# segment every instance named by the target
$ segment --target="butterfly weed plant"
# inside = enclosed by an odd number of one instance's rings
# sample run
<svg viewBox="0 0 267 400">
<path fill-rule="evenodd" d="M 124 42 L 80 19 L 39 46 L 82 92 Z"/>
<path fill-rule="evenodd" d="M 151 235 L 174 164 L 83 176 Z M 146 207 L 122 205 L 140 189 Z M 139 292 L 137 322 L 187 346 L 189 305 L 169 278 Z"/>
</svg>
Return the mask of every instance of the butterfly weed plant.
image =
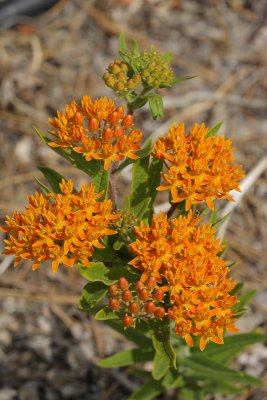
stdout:
<svg viewBox="0 0 267 400">
<path fill-rule="evenodd" d="M 234 281 L 229 273 L 233 264 L 223 258 L 225 246 L 217 236 L 217 229 L 224 220 L 219 218 L 215 207 L 220 199 L 233 200 L 230 194 L 232 190 L 239 190 L 239 183 L 244 174 L 242 166 L 235 163 L 231 141 L 217 134 L 221 123 L 209 128 L 204 124 L 194 124 L 190 130 L 182 123 L 174 123 L 167 132 L 154 143 L 149 139 L 142 145 L 142 133 L 134 123 L 134 114 L 147 102 L 153 119 L 163 118 L 163 105 L 160 89 L 167 88 L 192 77 L 176 78 L 170 66 L 172 54 L 161 54 L 153 47 L 140 53 L 138 43 L 134 40 L 130 50 L 126 43 L 125 36 L 120 34 L 118 59 L 109 64 L 103 76 L 104 83 L 113 90 L 118 104 L 113 99 L 105 97 L 94 99 L 85 94 L 79 102 L 73 101 L 54 118 L 50 118 L 51 129 L 48 137 L 37 131 L 43 142 L 85 174 L 86 182 L 79 188 L 74 188 L 73 182 L 48 167 L 39 167 L 50 186 L 37 181 L 41 191 L 28 197 L 28 204 L 23 213 L 14 212 L 13 217 L 7 216 L 3 230 L 7 235 L 4 255 L 15 255 L 15 267 L 24 259 L 32 261 L 32 269 L 36 270 L 46 261 L 50 260 L 53 272 L 63 267 L 75 267 L 87 283 L 82 292 L 79 308 L 123 335 L 134 344 L 133 348 L 113 355 L 97 363 L 104 368 L 131 367 L 129 373 L 142 377 L 143 385 L 128 397 L 132 400 L 148 400 L 171 391 L 179 400 L 204 399 L 207 394 L 222 393 L 226 395 L 240 393 L 248 386 L 261 384 L 257 378 L 233 369 L 229 365 L 236 355 L 249 344 L 266 340 L 266 335 L 257 332 L 241 334 L 234 324 L 244 311 L 245 304 L 252 296 L 252 292 L 240 294 L 241 284 Z M 119 207 L 117 203 L 116 182 L 122 170 L 132 164 L 131 192 Z M 159 191 L 169 192 L 169 212 L 154 213 L 154 202 Z"/>
</svg>

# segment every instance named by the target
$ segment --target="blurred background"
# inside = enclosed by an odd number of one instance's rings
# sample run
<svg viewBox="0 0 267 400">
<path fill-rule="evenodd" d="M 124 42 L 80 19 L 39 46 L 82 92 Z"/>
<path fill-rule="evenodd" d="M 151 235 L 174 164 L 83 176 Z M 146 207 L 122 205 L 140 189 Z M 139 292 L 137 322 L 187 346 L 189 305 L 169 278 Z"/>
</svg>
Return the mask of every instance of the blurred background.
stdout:
<svg viewBox="0 0 267 400">
<path fill-rule="evenodd" d="M 112 91 L 105 87 L 101 79 L 106 67 L 116 56 L 118 48 L 118 33 L 125 32 L 127 38 L 135 37 L 143 49 L 153 44 L 161 51 L 174 53 L 173 68 L 176 76 L 196 75 L 196 78 L 162 91 L 165 95 L 165 121 L 152 121 L 147 108 L 138 111 L 134 122 L 147 136 L 165 133 L 172 121 L 185 121 L 188 128 L 195 122 L 204 122 L 210 127 L 220 120 L 225 120 L 220 132 L 234 141 L 236 157 L 250 175 L 244 185 L 244 195 L 233 211 L 224 237 L 228 245 L 227 258 L 239 262 L 233 273 L 236 279 L 245 281 L 245 289 L 258 289 L 248 311 L 238 324 L 242 332 L 256 329 L 267 332 L 267 150 L 267 4 L 265 0 L 202 0 L 100 0 L 96 1 L 82 0 L 0 0 L 0 217 L 2 225 L 6 214 L 11 214 L 15 209 L 22 211 L 28 194 L 38 190 L 33 177 L 42 178 L 36 166 L 46 165 L 80 182 L 86 178 L 61 159 L 40 141 L 32 126 L 46 132 L 50 128 L 46 118 L 53 116 L 69 102 L 87 94 L 95 98 L 101 96 L 113 96 Z M 101 370 L 94 365 L 100 358 L 128 346 L 122 338 L 103 325 L 83 314 L 77 308 L 79 295 L 84 283 L 75 269 L 60 269 L 57 274 L 51 273 L 49 264 L 32 273 L 30 263 L 24 262 L 14 271 L 12 257 L 0 257 L 0 400 L 56 400 L 60 399 L 87 400 L 124 400 L 139 385 L 125 370 Z M 234 398 L 240 400 L 267 400 L 267 347 L 263 344 L 256 344 L 238 357 L 236 367 L 263 379 L 265 388 L 249 389 L 246 394 Z M 121 191 L 126 190 L 130 178 L 125 173 L 121 180 Z M 222 396 L 211 396 L 210 399 L 222 400 Z M 171 394 L 160 399 L 174 399 Z M 1 232 L 1 251 L 4 238 Z"/>
</svg>

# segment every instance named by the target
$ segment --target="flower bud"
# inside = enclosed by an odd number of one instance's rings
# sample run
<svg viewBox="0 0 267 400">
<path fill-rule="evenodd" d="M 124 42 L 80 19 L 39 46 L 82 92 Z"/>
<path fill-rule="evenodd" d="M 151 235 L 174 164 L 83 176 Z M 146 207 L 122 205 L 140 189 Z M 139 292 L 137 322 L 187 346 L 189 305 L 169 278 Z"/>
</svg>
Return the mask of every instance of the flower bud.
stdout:
<svg viewBox="0 0 267 400">
<path fill-rule="evenodd" d="M 126 70 L 127 72 L 129 68 L 127 64 L 125 63 L 121 63 L 120 68 L 121 66 L 121 70 L 126 72 Z"/>
<path fill-rule="evenodd" d="M 144 287 L 143 282 L 139 280 L 135 283 L 135 290 L 139 291 L 140 290 Z"/>
<path fill-rule="evenodd" d="M 154 289 L 157 284 L 157 282 L 156 278 L 151 276 L 152 277 L 147 278 L 145 282 L 144 281 L 145 286 L 149 289 Z"/>
<path fill-rule="evenodd" d="M 111 296 L 115 296 L 117 295 L 119 290 L 117 285 L 111 285 L 109 288 L 109 293 Z"/>
<path fill-rule="evenodd" d="M 118 284 L 120 288 L 121 289 L 123 290 L 128 289 L 129 285 L 129 284 L 128 280 L 124 277 L 120 277 L 118 283 Z"/>
<path fill-rule="evenodd" d="M 122 293 L 122 298 L 125 302 L 129 302 L 132 298 L 132 295 L 131 291 L 127 290 L 124 290 Z"/>
<path fill-rule="evenodd" d="M 115 298 L 111 298 L 109 301 L 109 307 L 113 310 L 118 310 L 120 308 L 120 304 L 119 300 Z"/>
<path fill-rule="evenodd" d="M 133 80 L 131 79 L 129 80 L 128 81 L 126 87 L 127 85 L 127 89 L 131 90 L 132 89 L 136 86 Z"/>
<path fill-rule="evenodd" d="M 78 112 L 77 112 L 74 117 L 74 123 L 78 125 L 82 125 L 84 120 L 84 117 L 82 113 Z"/>
<path fill-rule="evenodd" d="M 104 128 L 103 130 L 102 137 L 104 141 L 107 141 L 112 139 L 113 137 L 113 133 L 112 129 L 108 128 Z"/>
<path fill-rule="evenodd" d="M 122 72 L 119 72 L 116 76 L 118 80 L 122 82 L 126 82 L 127 78 L 127 76 L 124 72 L 120 71 Z"/>
<path fill-rule="evenodd" d="M 135 302 L 133 302 L 129 304 L 129 308 L 128 306 L 130 312 L 134 314 L 138 314 L 140 310 L 140 306 L 139 303 Z"/>
<path fill-rule="evenodd" d="M 112 88 L 114 87 L 116 81 L 115 78 L 110 75 L 108 78 L 104 79 L 105 82 L 107 86 L 108 86 Z"/>
<path fill-rule="evenodd" d="M 122 119 L 124 115 L 124 110 L 123 106 L 118 106 L 115 111 L 119 114 L 118 115 L 119 119 Z"/>
<path fill-rule="evenodd" d="M 133 116 L 130 114 L 127 115 L 123 118 L 122 125 L 123 126 L 127 128 L 131 127 L 133 123 Z"/>
<path fill-rule="evenodd" d="M 111 125 L 116 125 L 119 119 L 118 113 L 115 111 L 111 113 L 108 117 L 108 121 L 109 121 Z"/>
<path fill-rule="evenodd" d="M 88 126 L 90 131 L 94 131 L 98 129 L 99 127 L 99 121 L 98 119 L 94 117 L 90 117 L 88 122 Z"/>
<path fill-rule="evenodd" d="M 145 310 L 147 314 L 153 314 L 155 312 L 156 308 L 156 304 L 152 301 L 148 301 L 145 305 Z"/>
<path fill-rule="evenodd" d="M 114 136 L 117 138 L 121 137 L 121 135 L 122 137 L 124 133 L 124 129 L 120 126 L 116 126 L 114 130 Z"/>
<path fill-rule="evenodd" d="M 159 319 L 162 319 L 165 315 L 165 311 L 164 307 L 158 307 L 154 312 L 154 316 Z"/>
<path fill-rule="evenodd" d="M 148 290 L 144 288 L 142 289 L 140 289 L 139 292 L 139 298 L 142 300 L 148 300 L 150 296 L 150 294 Z"/>
<path fill-rule="evenodd" d="M 118 74 L 121 70 L 120 66 L 116 63 L 112 63 L 114 64 L 110 64 L 109 69 L 109 71 L 113 74 Z"/>
<path fill-rule="evenodd" d="M 128 315 L 125 315 L 122 321 L 124 326 L 124 327 L 128 328 L 133 326 L 134 325 L 134 321 L 132 317 Z"/>
<path fill-rule="evenodd" d="M 114 84 L 115 90 L 116 90 L 120 92 L 121 92 L 125 90 L 125 86 L 124 83 L 119 81 L 120 82 L 116 82 L 115 86 Z"/>
<path fill-rule="evenodd" d="M 156 289 L 158 290 L 155 290 L 153 294 L 153 298 L 158 301 L 159 301 L 163 300 L 164 296 L 164 292 L 160 289 Z"/>
</svg>

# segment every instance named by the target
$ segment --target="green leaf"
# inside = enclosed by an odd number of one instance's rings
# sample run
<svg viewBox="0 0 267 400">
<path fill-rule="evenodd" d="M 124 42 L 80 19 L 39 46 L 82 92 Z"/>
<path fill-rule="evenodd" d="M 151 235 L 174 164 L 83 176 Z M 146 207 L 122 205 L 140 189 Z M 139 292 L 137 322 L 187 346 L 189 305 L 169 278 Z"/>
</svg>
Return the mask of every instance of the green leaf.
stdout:
<svg viewBox="0 0 267 400">
<path fill-rule="evenodd" d="M 135 364 L 135 363 L 142 362 L 151 361 L 153 358 L 154 352 L 152 351 L 147 351 L 146 349 L 134 348 L 135 349 L 126 350 L 106 358 L 97 363 L 98 367 L 111 368 L 115 368 L 122 367 Z"/>
<path fill-rule="evenodd" d="M 53 191 L 53 192 L 58 194 L 61 193 L 60 185 L 59 184 L 63 182 L 61 181 L 66 179 L 64 177 L 51 168 L 38 166 L 38 168 L 42 173 L 50 185 Z"/>
<path fill-rule="evenodd" d="M 236 303 L 232 308 L 232 309 L 234 312 L 238 312 L 241 310 L 243 310 L 244 306 L 250 302 L 252 298 L 256 295 L 257 291 L 257 290 L 250 289 L 244 293 L 238 296 L 239 302 L 240 303 Z"/>
<path fill-rule="evenodd" d="M 70 148 L 62 149 L 59 147 L 53 147 L 49 146 L 51 150 L 52 150 L 62 157 L 66 159 L 70 162 L 71 162 L 74 167 L 81 170 L 91 177 L 91 178 L 95 176 L 100 168 L 102 163 L 103 162 L 94 160 L 88 161 L 85 158 L 82 154 L 76 152 Z M 38 135 L 44 143 L 48 145 L 52 140 L 52 138 L 47 137 L 42 134 L 35 126 L 34 128 Z"/>
<path fill-rule="evenodd" d="M 125 264 L 126 262 L 118 255 L 115 250 L 107 246 L 106 247 L 101 249 L 97 248 L 94 248 L 93 257 L 97 259 L 98 261 L 107 262 L 112 262 L 118 264 Z"/>
<path fill-rule="evenodd" d="M 220 393 L 224 395 L 231 394 L 242 394 L 244 391 L 244 389 L 241 389 L 229 384 L 226 382 L 217 381 L 213 380 L 212 382 L 203 382 L 203 392 L 207 394 Z"/>
<path fill-rule="evenodd" d="M 152 376 L 155 380 L 159 380 L 165 376 L 170 367 L 170 362 L 169 358 L 162 357 L 159 353 L 156 352 L 154 359 L 152 374 Z"/>
<path fill-rule="evenodd" d="M 140 54 L 138 42 L 134 39 L 133 38 L 132 43 L 133 50 L 132 52 L 134 57 L 136 57 L 140 56 Z"/>
<path fill-rule="evenodd" d="M 101 201 L 101 200 L 105 199 L 107 193 L 109 181 L 109 176 L 108 171 L 105 170 L 103 166 L 101 166 L 96 174 L 93 176 L 92 181 L 93 184 L 95 188 L 95 192 L 98 193 L 103 192 L 103 194 L 99 200 Z"/>
<path fill-rule="evenodd" d="M 230 212 L 225 215 L 225 216 L 218 220 L 216 222 L 212 224 L 212 228 L 218 230 L 221 226 L 231 214 L 233 212 Z"/>
<path fill-rule="evenodd" d="M 267 335 L 259 333 L 246 333 L 242 334 L 237 334 L 230 336 L 226 336 L 224 340 L 224 344 L 221 346 L 211 343 L 209 345 L 205 351 L 205 357 L 211 358 L 218 362 L 223 363 L 227 363 L 232 360 L 234 356 L 241 352 L 243 349 L 249 345 L 260 342 L 267 342 Z"/>
<path fill-rule="evenodd" d="M 171 368 L 169 368 L 162 381 L 162 385 L 167 389 L 170 388 L 174 388 L 176 389 L 184 386 L 185 385 L 185 381 L 183 377 L 180 372 Z"/>
<path fill-rule="evenodd" d="M 149 168 L 149 180 L 148 184 L 149 188 L 149 195 L 151 198 L 151 203 L 153 204 L 156 196 L 158 192 L 156 189 L 160 184 L 161 177 L 161 173 L 163 166 L 163 161 L 155 158 L 154 157 L 151 161 Z"/>
<path fill-rule="evenodd" d="M 47 193 L 51 193 L 51 189 L 50 189 L 45 185 L 37 178 L 36 177 L 34 178 L 43 194 L 46 195 Z"/>
<path fill-rule="evenodd" d="M 151 152 L 153 148 L 153 143 L 151 139 L 148 139 L 145 143 L 143 148 L 135 152 L 135 154 L 139 156 L 139 159 L 142 158 L 146 157 L 151 154 Z M 127 166 L 133 163 L 135 163 L 139 160 L 135 160 L 127 158 L 124 162 L 120 164 L 120 165 L 115 172 L 115 174 L 118 174 L 123 169 Z"/>
<path fill-rule="evenodd" d="M 80 275 L 84 277 L 87 280 L 91 282 L 101 282 L 105 284 L 106 285 L 110 285 L 115 283 L 116 279 L 111 280 L 108 276 L 110 273 L 110 269 L 105 266 L 102 262 L 93 262 L 89 264 L 91 265 L 87 267 L 86 267 L 81 264 L 78 264 L 78 267 Z"/>
<path fill-rule="evenodd" d="M 108 290 L 106 286 L 101 282 L 90 282 L 83 288 L 80 301 L 80 305 L 83 307 L 87 304 L 92 306 L 92 303 L 95 303 L 99 301 L 103 298 L 104 298 L 107 293 Z"/>
<path fill-rule="evenodd" d="M 180 359 L 180 365 L 183 365 L 187 370 L 190 375 L 194 375 L 195 378 L 205 378 L 209 380 L 223 381 L 237 383 L 243 383 L 255 385 L 259 385 L 262 383 L 259 379 L 239 371 L 236 371 L 225 366 L 213 360 L 202 355 L 194 355 L 188 358 Z"/>
<path fill-rule="evenodd" d="M 204 400 L 203 391 L 202 389 L 196 389 L 196 390 L 188 388 L 182 388 L 179 392 L 179 400 Z"/>
<path fill-rule="evenodd" d="M 133 209 L 137 217 L 141 220 L 147 220 L 150 214 L 151 199 L 152 198 L 148 197 L 139 202 Z"/>
<path fill-rule="evenodd" d="M 198 77 L 196 76 L 183 76 L 185 77 L 176 78 L 173 80 L 173 84 L 178 83 L 180 83 L 184 81 L 192 79 Z"/>
<path fill-rule="evenodd" d="M 152 328 L 151 333 L 152 342 L 155 350 L 158 355 L 163 358 L 167 360 L 168 360 L 169 366 L 175 369 L 176 369 L 176 355 L 171 344 L 170 339 L 170 331 L 169 324 L 162 321 L 156 322 L 152 322 L 151 320 L 150 324 L 151 328 Z"/>
<path fill-rule="evenodd" d="M 220 121 L 211 128 L 209 130 L 206 136 L 206 138 L 211 137 L 216 135 L 222 125 L 224 121 Z"/>
<path fill-rule="evenodd" d="M 98 311 L 95 315 L 95 319 L 98 320 L 103 321 L 116 319 L 120 319 L 120 317 L 115 313 L 109 310 L 105 309 L 102 308 L 102 309 Z"/>
<path fill-rule="evenodd" d="M 137 390 L 130 396 L 128 400 L 151 400 L 155 399 L 157 395 L 158 395 L 164 391 L 164 389 L 160 383 L 159 381 L 155 381 L 154 379 L 151 379 L 147 382 Z"/>
<path fill-rule="evenodd" d="M 125 330 L 121 322 L 121 321 L 110 320 L 105 323 L 126 338 L 139 346 L 144 348 L 149 349 L 154 352 L 151 340 L 150 338 L 145 335 L 148 331 L 148 325 L 141 321 L 136 321 L 136 325 L 134 330 L 130 329 Z"/>
<path fill-rule="evenodd" d="M 132 57 L 131 51 L 129 49 L 126 43 L 126 40 L 125 35 L 122 31 L 119 36 L 119 53 L 123 61 L 124 61 L 129 64 L 130 64 Z"/>
<path fill-rule="evenodd" d="M 149 94 L 148 99 L 149 103 L 150 111 L 152 115 L 153 119 L 163 118 L 164 113 L 163 108 L 163 101 L 161 95 L 154 93 L 150 95 Z"/>
</svg>

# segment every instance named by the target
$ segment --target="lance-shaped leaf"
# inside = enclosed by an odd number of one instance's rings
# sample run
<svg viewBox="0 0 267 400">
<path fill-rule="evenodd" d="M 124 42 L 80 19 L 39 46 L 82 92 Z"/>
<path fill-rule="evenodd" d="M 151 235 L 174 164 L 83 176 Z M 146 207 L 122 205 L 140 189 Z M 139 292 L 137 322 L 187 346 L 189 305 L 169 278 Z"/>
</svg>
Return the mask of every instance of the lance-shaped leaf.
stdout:
<svg viewBox="0 0 267 400">
<path fill-rule="evenodd" d="M 97 302 L 104 298 L 107 293 L 108 289 L 106 285 L 105 285 L 101 282 L 90 282 L 86 284 L 87 285 L 83 288 L 80 303 L 84 305 L 87 304 L 91 306 L 92 306 Z"/>
<path fill-rule="evenodd" d="M 133 348 L 135 349 L 126 350 L 106 358 L 98 362 L 98 366 L 106 368 L 115 368 L 122 367 L 135 364 L 139 362 L 144 362 L 153 360 L 154 351 L 153 350 L 149 350 L 142 348 Z"/>
<path fill-rule="evenodd" d="M 169 323 L 166 323 L 162 320 L 158 322 L 150 322 L 151 330 L 151 336 L 154 348 L 159 357 L 160 357 L 168 362 L 169 367 L 176 369 L 176 355 L 171 344 L 170 339 L 170 330 Z M 158 378 L 158 374 L 154 370 L 154 379 L 157 375 Z M 165 365 L 164 369 L 167 367 Z"/>
<path fill-rule="evenodd" d="M 53 191 L 53 192 L 58 194 L 61 193 L 60 184 L 64 178 L 65 181 L 65 178 L 53 169 L 47 167 L 43 167 L 39 166 L 38 168 L 42 173 L 50 185 Z"/>
<path fill-rule="evenodd" d="M 160 382 L 155 380 L 151 378 L 151 379 L 134 392 L 129 398 L 128 400 L 152 400 L 156 398 L 156 396 L 165 391 L 164 390 L 164 389 Z"/>
<path fill-rule="evenodd" d="M 108 320 L 119 319 L 120 317 L 115 313 L 107 309 L 102 308 L 102 309 L 98 311 L 95 315 L 95 319 L 97 320 L 104 321 Z"/>
<path fill-rule="evenodd" d="M 97 193 L 104 192 L 99 200 L 101 200 L 105 199 L 107 193 L 109 181 L 109 176 L 108 171 L 105 170 L 103 166 L 102 164 L 98 171 L 92 178 L 92 182 L 94 186 L 96 194 Z"/>
<path fill-rule="evenodd" d="M 220 121 L 211 128 L 209 130 L 206 136 L 206 138 L 211 137 L 216 135 L 223 123 L 223 121 Z"/>
</svg>

